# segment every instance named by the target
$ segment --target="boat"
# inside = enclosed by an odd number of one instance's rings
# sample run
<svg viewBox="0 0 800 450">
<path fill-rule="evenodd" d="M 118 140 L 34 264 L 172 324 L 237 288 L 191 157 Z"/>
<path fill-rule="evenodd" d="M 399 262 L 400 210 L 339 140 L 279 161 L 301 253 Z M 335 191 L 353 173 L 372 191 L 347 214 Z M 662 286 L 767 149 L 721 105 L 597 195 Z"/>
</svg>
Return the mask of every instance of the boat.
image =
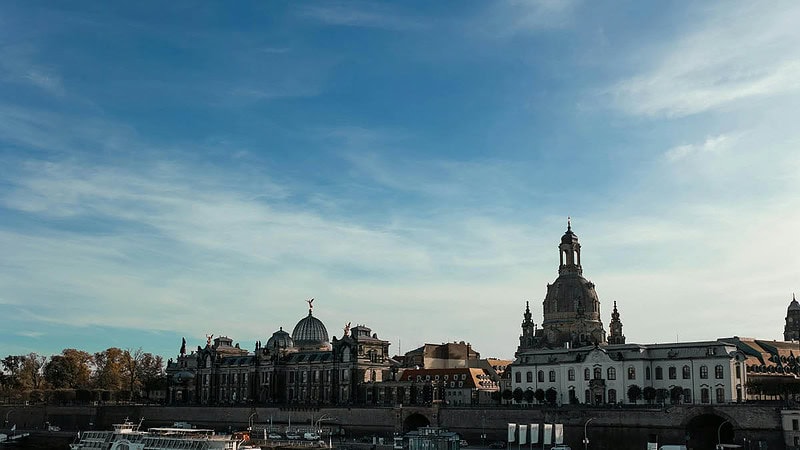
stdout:
<svg viewBox="0 0 800 450">
<path fill-rule="evenodd" d="M 113 425 L 113 431 L 86 431 L 80 434 L 76 442 L 70 444 L 70 450 L 239 450 L 239 445 L 244 441 L 235 435 L 220 435 L 215 433 L 213 429 L 188 428 L 176 427 L 149 428 L 145 431 L 140 429 L 143 419 L 137 425 L 127 419 L 122 423 Z"/>
</svg>

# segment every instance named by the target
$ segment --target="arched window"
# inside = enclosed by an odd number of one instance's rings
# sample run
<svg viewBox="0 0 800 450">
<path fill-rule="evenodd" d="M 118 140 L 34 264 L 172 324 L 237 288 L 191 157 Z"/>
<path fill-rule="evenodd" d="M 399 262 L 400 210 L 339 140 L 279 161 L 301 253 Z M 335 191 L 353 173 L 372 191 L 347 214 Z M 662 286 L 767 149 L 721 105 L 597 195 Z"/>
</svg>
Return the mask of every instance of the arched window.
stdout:
<svg viewBox="0 0 800 450">
<path fill-rule="evenodd" d="M 704 365 L 703 364 L 700 368 L 700 378 L 703 379 L 707 379 L 708 377 L 708 367 Z"/>
<path fill-rule="evenodd" d="M 540 369 L 537 373 L 537 378 L 538 382 L 544 382 L 544 372 L 541 370 Z"/>
<path fill-rule="evenodd" d="M 585 403 L 587 404 L 591 404 L 591 394 L 589 389 L 585 390 Z"/>
<path fill-rule="evenodd" d="M 568 380 L 570 381 L 574 381 L 575 379 L 575 371 L 573 368 L 569 368 L 568 371 Z"/>
<path fill-rule="evenodd" d="M 607 394 L 608 398 L 608 403 L 612 404 L 617 402 L 616 394 L 616 390 L 614 389 L 609 389 Z"/>
<path fill-rule="evenodd" d="M 702 388 L 701 391 L 701 403 L 710 403 L 710 399 L 709 390 L 708 388 Z"/>
<path fill-rule="evenodd" d="M 719 403 L 724 403 L 725 401 L 725 392 L 724 388 L 720 387 L 716 387 L 716 402 Z"/>
<path fill-rule="evenodd" d="M 610 380 L 615 380 L 616 378 L 616 371 L 614 367 L 609 367 L 607 370 L 607 379 Z"/>
<path fill-rule="evenodd" d="M 685 379 L 690 379 L 691 377 L 691 371 L 689 366 L 688 365 L 684 365 L 682 369 L 682 378 Z"/>
<path fill-rule="evenodd" d="M 533 382 L 533 375 L 531 371 L 527 371 L 526 376 L 526 380 L 528 383 Z"/>
<path fill-rule="evenodd" d="M 723 371 L 723 366 L 721 365 L 716 365 L 715 368 L 715 378 L 718 379 L 723 379 L 724 372 Z"/>
<path fill-rule="evenodd" d="M 515 372 L 515 382 L 517 383 L 521 383 L 522 381 L 522 376 L 521 372 L 517 371 L 519 372 Z"/>
<path fill-rule="evenodd" d="M 645 378 L 646 380 L 650 380 L 651 378 L 651 369 L 650 367 L 646 367 L 645 370 Z"/>
<path fill-rule="evenodd" d="M 692 403 L 691 390 L 689 389 L 684 389 L 683 392 L 683 402 L 686 403 Z"/>
<path fill-rule="evenodd" d="M 585 368 L 584 372 L 584 376 L 585 380 L 590 380 L 591 376 L 591 373 L 589 368 Z"/>
<path fill-rule="evenodd" d="M 676 379 L 677 377 L 677 372 L 675 367 L 674 366 L 670 366 L 668 369 L 668 375 L 669 379 Z"/>
<path fill-rule="evenodd" d="M 551 382 L 555 382 L 556 380 L 556 374 L 554 370 L 550 370 L 549 373 L 549 381 Z"/>
<path fill-rule="evenodd" d="M 631 367 L 628 367 L 628 380 L 635 380 L 636 378 L 636 371 L 635 367 Z"/>
<path fill-rule="evenodd" d="M 663 371 L 662 367 L 656 367 L 655 372 L 655 378 L 656 380 L 660 380 L 663 379 Z"/>
<path fill-rule="evenodd" d="M 595 369 L 594 367 L 594 379 L 602 379 L 602 370 L 600 367 L 596 367 Z"/>
</svg>

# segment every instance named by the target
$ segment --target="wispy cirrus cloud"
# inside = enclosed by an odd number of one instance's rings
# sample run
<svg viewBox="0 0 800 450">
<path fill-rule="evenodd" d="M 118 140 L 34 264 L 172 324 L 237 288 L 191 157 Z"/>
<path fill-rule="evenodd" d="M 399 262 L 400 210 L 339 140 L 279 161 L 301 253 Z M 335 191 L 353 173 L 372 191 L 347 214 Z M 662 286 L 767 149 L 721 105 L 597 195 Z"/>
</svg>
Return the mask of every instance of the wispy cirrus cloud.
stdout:
<svg viewBox="0 0 800 450">
<path fill-rule="evenodd" d="M 800 40 L 800 28 L 796 26 L 800 18 L 800 6 L 790 2 L 764 8 L 751 2 L 711 6 L 701 21 L 688 22 L 689 31 L 663 50 L 654 50 L 656 55 L 650 67 L 643 68 L 640 73 L 619 82 L 608 91 L 620 109 L 633 115 L 681 117 L 719 108 L 741 100 L 796 92 L 800 87 L 800 49 L 794 43 Z"/>
<path fill-rule="evenodd" d="M 488 3 L 485 10 L 477 17 L 472 20 L 469 26 L 470 30 L 478 30 L 490 37 L 502 39 L 520 35 L 560 29 L 568 26 L 573 23 L 573 16 L 578 6 L 581 2 L 577 0 L 507 0 Z"/>
<path fill-rule="evenodd" d="M 0 81 L 33 86 L 51 95 L 62 96 L 66 93 L 61 76 L 55 68 L 36 62 L 36 51 L 31 45 L 7 45 L 0 48 Z"/>
<path fill-rule="evenodd" d="M 298 14 L 302 17 L 306 17 L 328 25 L 382 29 L 394 31 L 401 31 L 418 30 L 428 28 L 427 20 L 407 14 L 387 4 L 354 2 L 327 2 L 316 4 L 305 4 L 298 9 Z"/>
</svg>

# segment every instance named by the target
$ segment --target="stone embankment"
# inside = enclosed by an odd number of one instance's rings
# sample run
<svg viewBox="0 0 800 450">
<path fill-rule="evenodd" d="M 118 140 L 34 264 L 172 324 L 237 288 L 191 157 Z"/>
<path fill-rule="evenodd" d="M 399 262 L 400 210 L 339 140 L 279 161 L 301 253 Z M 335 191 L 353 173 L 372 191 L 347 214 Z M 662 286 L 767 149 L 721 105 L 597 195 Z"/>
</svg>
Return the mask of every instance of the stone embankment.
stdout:
<svg viewBox="0 0 800 450">
<path fill-rule="evenodd" d="M 526 424 L 563 423 L 566 443 L 574 448 L 583 448 L 584 431 L 588 420 L 592 419 L 586 430 L 594 450 L 607 448 L 644 450 L 648 441 L 656 440 L 660 443 L 683 444 L 693 434 L 705 433 L 709 440 L 716 432 L 716 424 L 729 423 L 734 442 L 764 442 L 772 449 L 784 447 L 779 408 L 775 406 L 743 405 L 720 405 L 706 406 L 684 405 L 661 408 L 628 408 L 618 409 L 575 407 L 543 408 L 440 408 L 436 407 L 324 408 L 233 407 L 185 407 L 126 405 L 76 407 L 34 406 L 0 406 L 0 418 L 9 417 L 5 429 L 16 423 L 19 430 L 42 430 L 49 424 L 60 427 L 64 432 L 91 429 L 108 429 L 127 418 L 136 421 L 144 417 L 143 427 L 168 426 L 177 421 L 185 421 L 197 427 L 207 427 L 222 431 L 242 430 L 253 424 L 264 425 L 271 424 L 278 429 L 310 429 L 319 426 L 334 433 L 334 443 L 338 440 L 356 445 L 353 439 L 368 436 L 383 437 L 387 445 L 392 435 L 422 425 L 440 426 L 461 434 L 463 438 L 475 444 L 506 440 L 507 423 Z"/>
</svg>

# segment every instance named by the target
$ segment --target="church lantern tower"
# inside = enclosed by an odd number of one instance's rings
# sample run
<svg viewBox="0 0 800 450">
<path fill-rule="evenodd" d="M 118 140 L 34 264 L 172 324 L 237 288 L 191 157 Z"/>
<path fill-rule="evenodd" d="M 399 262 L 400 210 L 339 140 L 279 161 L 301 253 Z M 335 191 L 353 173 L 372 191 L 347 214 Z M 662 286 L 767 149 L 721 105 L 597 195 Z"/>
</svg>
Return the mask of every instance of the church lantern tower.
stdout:
<svg viewBox="0 0 800 450">
<path fill-rule="evenodd" d="M 800 340 L 800 306 L 793 293 L 793 298 L 788 307 L 787 314 L 785 319 L 784 338 L 785 341 L 796 341 Z"/>
<path fill-rule="evenodd" d="M 622 330 L 623 327 L 617 307 L 616 301 L 614 301 L 614 306 L 612 314 L 612 318 L 609 325 L 610 329 L 610 334 L 608 338 L 608 343 L 612 345 L 617 344 L 625 344 L 625 337 Z"/>
</svg>

